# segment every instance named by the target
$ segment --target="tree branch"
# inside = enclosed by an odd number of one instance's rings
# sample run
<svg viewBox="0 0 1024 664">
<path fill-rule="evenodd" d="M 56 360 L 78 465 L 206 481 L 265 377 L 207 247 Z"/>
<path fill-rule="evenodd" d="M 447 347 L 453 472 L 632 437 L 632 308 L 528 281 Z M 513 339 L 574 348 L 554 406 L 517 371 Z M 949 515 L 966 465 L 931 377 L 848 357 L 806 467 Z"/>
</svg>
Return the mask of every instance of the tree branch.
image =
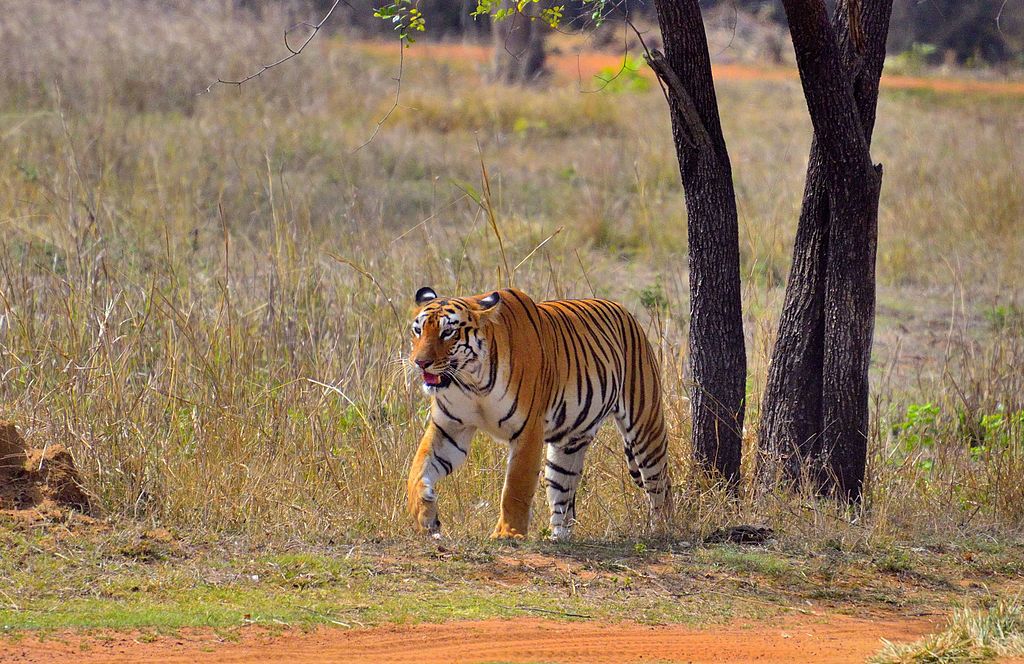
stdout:
<svg viewBox="0 0 1024 664">
<path fill-rule="evenodd" d="M 259 77 L 268 70 L 278 66 L 299 55 L 312 40 L 333 14 L 336 9 L 343 0 L 335 0 L 330 8 L 320 21 L 315 24 L 304 22 L 293 25 L 284 32 L 284 42 L 289 54 L 272 63 L 262 65 L 259 70 L 241 79 L 235 80 L 220 79 L 210 84 L 198 94 L 205 94 L 210 92 L 214 86 L 218 84 L 240 86 L 249 81 Z M 313 29 L 306 38 L 297 48 L 293 48 L 288 41 L 289 32 L 299 27 L 307 27 Z"/>
<path fill-rule="evenodd" d="M 690 147 L 701 149 L 706 149 L 712 146 L 712 141 L 700 117 L 692 98 L 680 78 L 668 63 L 663 54 L 656 48 L 645 53 L 645 59 L 658 76 L 666 85 L 679 102 L 687 127 L 688 132 L 687 141 Z"/>
<path fill-rule="evenodd" d="M 378 134 L 383 125 L 398 108 L 401 96 L 402 79 L 404 71 L 404 62 L 405 46 L 403 41 L 399 40 L 399 69 L 397 77 L 393 79 L 396 83 L 395 97 L 392 104 L 385 114 L 378 120 L 371 134 L 366 141 L 359 145 L 353 152 L 357 152 L 361 150 L 372 142 Z"/>
</svg>

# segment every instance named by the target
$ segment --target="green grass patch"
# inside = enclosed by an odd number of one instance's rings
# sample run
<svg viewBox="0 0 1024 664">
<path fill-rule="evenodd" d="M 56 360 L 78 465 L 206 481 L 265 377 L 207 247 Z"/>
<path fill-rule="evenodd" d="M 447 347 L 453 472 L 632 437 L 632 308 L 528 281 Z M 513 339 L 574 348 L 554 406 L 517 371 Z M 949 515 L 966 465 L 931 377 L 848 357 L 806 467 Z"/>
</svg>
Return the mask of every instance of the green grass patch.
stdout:
<svg viewBox="0 0 1024 664">
<path fill-rule="evenodd" d="M 749 550 L 731 546 L 723 546 L 705 549 L 700 553 L 701 558 L 706 560 L 710 563 L 738 572 L 756 574 L 776 578 L 782 578 L 792 575 L 794 571 L 792 564 L 786 559 L 771 551 L 765 550 Z"/>
<path fill-rule="evenodd" d="M 66 531 L 45 526 L 23 531 L 0 528 L 0 544 L 7 554 L 0 560 L 0 624 L 6 631 L 110 628 L 166 630 L 195 627 L 230 630 L 243 625 L 306 627 L 322 624 L 355 627 L 389 623 L 414 623 L 530 616 L 567 621 L 592 619 L 660 624 L 710 625 L 742 620 L 770 621 L 793 610 L 900 610 L 944 611 L 951 603 L 989 598 L 1005 578 L 992 571 L 1021 556 L 1020 547 L 1008 543 L 966 551 L 949 548 L 914 553 L 914 574 L 902 575 L 898 587 L 878 572 L 884 552 L 817 554 L 729 545 L 677 548 L 666 542 L 581 540 L 573 543 L 533 542 L 512 546 L 476 539 L 448 540 L 441 544 L 415 539 L 321 547 L 287 545 L 276 550 L 243 541 L 180 537 L 164 542 L 161 556 L 125 555 L 136 550 L 133 544 L 154 539 L 136 528 Z M 984 583 L 962 583 L 980 572 L 963 560 L 985 565 Z"/>
</svg>

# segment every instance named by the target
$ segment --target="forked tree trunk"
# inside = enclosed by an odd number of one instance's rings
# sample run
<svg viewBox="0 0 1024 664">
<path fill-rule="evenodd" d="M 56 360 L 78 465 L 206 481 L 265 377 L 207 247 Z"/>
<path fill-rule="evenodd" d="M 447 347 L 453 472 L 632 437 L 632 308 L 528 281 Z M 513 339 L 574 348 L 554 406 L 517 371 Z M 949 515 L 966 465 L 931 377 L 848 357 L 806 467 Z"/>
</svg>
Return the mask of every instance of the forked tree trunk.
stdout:
<svg viewBox="0 0 1024 664">
<path fill-rule="evenodd" d="M 705 32 L 697 0 L 655 0 L 666 55 L 654 54 L 650 62 L 667 88 L 676 154 L 678 159 L 688 215 L 690 307 L 689 351 L 694 387 L 692 398 L 693 449 L 697 461 L 735 484 L 739 479 L 746 373 L 746 363 L 741 308 L 737 212 L 729 157 L 721 128 Z"/>
<path fill-rule="evenodd" d="M 830 28 L 824 4 L 819 0 L 784 0 L 803 85 L 815 131 L 787 291 L 763 401 L 760 440 L 759 480 L 768 487 L 782 474 L 789 482 L 800 482 L 805 472 L 818 490 L 855 500 L 860 497 L 866 468 L 868 425 L 868 371 L 873 329 L 878 197 L 881 183 L 881 168 L 872 166 L 869 152 L 892 0 L 840 0 Z"/>
</svg>

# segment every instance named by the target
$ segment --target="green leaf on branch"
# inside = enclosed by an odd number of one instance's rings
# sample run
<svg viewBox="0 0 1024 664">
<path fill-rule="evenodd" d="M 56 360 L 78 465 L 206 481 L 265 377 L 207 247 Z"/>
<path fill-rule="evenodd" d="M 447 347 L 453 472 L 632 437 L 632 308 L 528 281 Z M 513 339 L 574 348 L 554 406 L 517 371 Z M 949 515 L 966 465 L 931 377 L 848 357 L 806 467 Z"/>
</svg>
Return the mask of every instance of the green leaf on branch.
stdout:
<svg viewBox="0 0 1024 664">
<path fill-rule="evenodd" d="M 394 23 L 394 28 L 399 34 L 400 40 L 407 45 L 416 42 L 411 33 L 425 31 L 425 18 L 417 6 L 418 0 L 393 0 L 390 4 L 382 6 L 374 10 L 374 17 Z"/>
<path fill-rule="evenodd" d="M 540 18 L 552 28 L 554 29 L 558 27 L 562 19 L 565 5 L 556 5 L 542 10 Z"/>
</svg>

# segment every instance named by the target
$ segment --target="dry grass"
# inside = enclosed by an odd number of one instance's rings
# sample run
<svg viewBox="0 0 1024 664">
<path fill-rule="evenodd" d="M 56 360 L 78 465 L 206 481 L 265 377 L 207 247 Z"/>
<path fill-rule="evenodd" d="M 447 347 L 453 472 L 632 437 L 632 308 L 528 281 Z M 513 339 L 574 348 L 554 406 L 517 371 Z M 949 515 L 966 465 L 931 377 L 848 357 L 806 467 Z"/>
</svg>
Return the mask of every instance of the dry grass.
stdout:
<svg viewBox="0 0 1024 664">
<path fill-rule="evenodd" d="M 870 484 L 865 509 L 856 515 L 803 497 L 732 498 L 689 473 L 685 346 L 687 299 L 685 216 L 663 98 L 655 91 L 633 94 L 580 94 L 571 82 L 531 91 L 487 87 L 470 65 L 417 60 L 415 47 L 406 53 L 402 106 L 370 144 L 360 149 L 392 102 L 398 59 L 374 55 L 338 35 L 243 89 L 220 87 L 199 98 L 193 94 L 219 75 L 237 75 L 279 48 L 283 13 L 256 20 L 223 4 L 137 3 L 116 10 L 104 3 L 6 2 L 0 23 L 8 66 L 0 70 L 0 204 L 0 416 L 17 420 L 31 444 L 56 441 L 70 448 L 103 512 L 208 533 L 239 533 L 258 539 L 356 540 L 405 536 L 402 479 L 425 418 L 425 400 L 396 363 L 407 344 L 405 318 L 414 289 L 427 283 L 446 293 L 481 292 L 499 282 L 497 245 L 463 183 L 477 184 L 482 149 L 510 259 L 515 264 L 560 225 L 567 227 L 515 273 L 517 284 L 539 298 L 600 294 L 622 300 L 649 322 L 663 358 L 676 462 L 680 535 L 690 537 L 726 523 L 768 521 L 793 548 L 867 548 L 920 539 L 1012 534 L 1024 520 L 1024 460 L 1021 289 L 1024 148 L 1017 100 L 885 96 L 881 104 L 874 156 L 886 164 L 879 256 L 880 297 Z M 809 126 L 796 83 L 746 82 L 720 85 L 721 111 L 736 171 L 750 356 L 749 449 L 788 260 L 809 140 Z M 613 431 L 599 438 L 581 494 L 582 537 L 635 538 L 643 507 L 628 481 Z M 482 536 L 495 516 L 504 450 L 480 439 L 469 463 L 442 490 L 446 524 L 457 538 Z M 668 310 L 644 313 L 641 293 L 660 288 Z M 935 416 L 909 422 L 908 405 L 931 403 Z M 372 274 L 382 291 L 353 268 L 329 258 L 333 252 Z"/>
<path fill-rule="evenodd" d="M 884 649 L 870 661 L 879 664 L 940 664 L 958 662 L 980 662 L 993 661 L 998 658 L 1024 655 L 1024 610 L 1019 603 L 999 600 L 992 608 L 976 610 L 964 609 L 955 611 L 948 627 L 942 631 L 910 644 L 887 643 Z"/>
</svg>

